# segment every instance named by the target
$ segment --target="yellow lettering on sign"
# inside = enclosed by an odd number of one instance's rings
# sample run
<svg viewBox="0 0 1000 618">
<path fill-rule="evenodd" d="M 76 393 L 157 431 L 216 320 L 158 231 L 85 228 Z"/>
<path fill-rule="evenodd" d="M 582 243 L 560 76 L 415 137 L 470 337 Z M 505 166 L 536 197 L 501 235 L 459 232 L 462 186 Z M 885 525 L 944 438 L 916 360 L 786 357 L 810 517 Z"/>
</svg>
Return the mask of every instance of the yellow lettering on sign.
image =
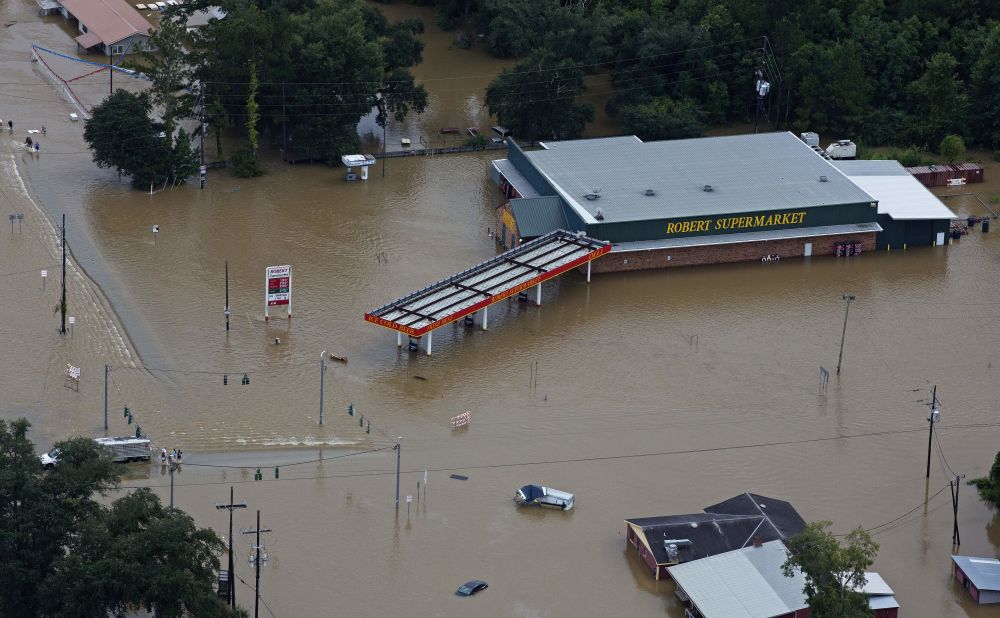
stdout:
<svg viewBox="0 0 1000 618">
<path fill-rule="evenodd" d="M 766 215 L 738 216 L 677 222 L 667 222 L 666 227 L 666 235 L 690 233 L 707 232 L 711 230 L 730 230 L 767 227 L 798 224 L 803 223 L 806 215 L 805 211 L 790 213 L 774 213 Z"/>
</svg>

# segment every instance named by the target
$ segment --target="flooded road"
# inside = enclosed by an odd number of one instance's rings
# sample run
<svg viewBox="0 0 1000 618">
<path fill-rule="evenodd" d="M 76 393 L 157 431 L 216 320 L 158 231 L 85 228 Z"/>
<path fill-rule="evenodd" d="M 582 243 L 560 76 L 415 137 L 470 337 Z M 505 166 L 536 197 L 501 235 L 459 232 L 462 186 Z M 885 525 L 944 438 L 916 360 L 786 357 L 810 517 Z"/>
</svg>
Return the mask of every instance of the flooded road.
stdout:
<svg viewBox="0 0 1000 618">
<path fill-rule="evenodd" d="M 910 616 L 988 616 L 950 582 L 951 517 L 946 486 L 951 471 L 982 476 L 1000 446 L 996 408 L 998 234 L 974 231 L 951 246 L 867 255 L 597 276 L 589 286 L 575 273 L 545 287 L 541 308 L 498 303 L 485 333 L 450 325 L 438 331 L 432 357 L 397 350 L 393 333 L 363 322 L 362 313 L 495 254 L 487 232 L 500 197 L 484 171 L 493 153 L 391 159 L 366 182 L 344 183 L 342 169 L 267 162 L 269 174 L 250 181 L 213 171 L 203 191 L 191 185 L 150 195 L 132 190 L 113 173 L 93 167 L 67 106 L 28 63 L 30 42 L 58 46 L 66 35 L 54 17 L 38 22 L 31 2 L 3 4 L 0 15 L 18 21 L 0 41 L 0 116 L 16 120 L 15 132 L 0 134 L 4 214 L 25 213 L 24 232 L 0 236 L 3 351 L 0 414 L 30 417 L 40 446 L 74 433 L 103 434 L 103 365 L 110 365 L 110 434 L 130 433 L 120 411 L 126 403 L 155 443 L 184 448 L 186 464 L 175 480 L 175 504 L 225 535 L 226 517 L 213 506 L 226 500 L 230 483 L 250 509 L 236 514 L 236 528 L 253 526 L 254 509 L 261 509 L 269 557 L 260 592 L 276 616 L 380 615 L 485 616 L 682 615 L 669 582 L 655 582 L 625 547 L 623 518 L 693 512 L 746 490 L 791 501 L 807 520 L 832 519 L 836 532 L 894 522 L 875 530 L 882 549 L 876 564 Z M 478 83 L 427 82 L 434 109 L 393 132 L 431 135 L 437 126 L 490 125 L 475 105 L 499 63 L 480 53 L 446 49 L 450 39 L 426 17 L 428 48 L 417 78 L 484 75 Z M 962 554 L 996 555 L 1000 522 L 965 485 L 961 493 Z M 78 318 L 70 339 L 56 334 L 51 308 L 57 300 L 55 229 L 39 208 L 53 220 L 66 211 L 71 249 L 70 314 Z M 577 509 L 570 514 L 516 510 L 510 496 L 524 483 L 542 483 L 577 493 Z M 263 321 L 264 267 L 292 264 L 294 318 Z M 930 482 L 924 480 L 929 389 L 936 383 L 942 411 Z M 842 374 L 819 392 L 819 367 L 835 368 L 844 313 L 841 293 L 857 295 L 848 323 Z M 166 500 L 169 480 L 158 466 L 134 469 L 125 486 L 152 485 Z M 324 426 L 319 426 L 319 355 L 324 349 L 350 361 L 327 364 Z M 49 127 L 39 157 L 24 153 L 22 128 L 39 124 Z M 453 597 L 454 588 L 472 577 L 488 580 L 491 588 L 471 600 Z M 67 362 L 84 367 L 79 392 L 63 387 L 61 371 Z M 402 436 L 400 511 L 394 509 L 395 437 Z M 962 189 L 1000 194 L 1000 168 L 990 166 L 987 183 Z M 246 539 L 236 540 L 240 577 L 252 583 Z M 224 329 L 224 261 L 229 260 L 231 331 Z M 452 432 L 447 420 L 468 409 L 473 415 L 469 429 Z M 961 215 L 984 213 L 974 199 L 948 201 Z M 370 435 L 345 411 L 350 402 L 372 425 Z M 415 487 L 427 469 L 429 484 L 418 502 Z M 247 607 L 253 592 L 241 584 L 237 599 Z M 38 271 L 52 272 L 43 292 Z"/>
</svg>

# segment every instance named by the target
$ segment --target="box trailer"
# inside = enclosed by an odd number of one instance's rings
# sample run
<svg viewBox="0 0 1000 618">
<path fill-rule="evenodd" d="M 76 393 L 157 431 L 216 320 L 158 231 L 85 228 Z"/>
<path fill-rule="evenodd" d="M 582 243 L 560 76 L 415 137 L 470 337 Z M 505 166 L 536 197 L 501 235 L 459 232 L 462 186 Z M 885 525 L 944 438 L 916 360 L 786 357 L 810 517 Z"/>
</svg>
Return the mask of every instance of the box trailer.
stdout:
<svg viewBox="0 0 1000 618">
<path fill-rule="evenodd" d="M 125 463 L 136 461 L 149 461 L 151 456 L 151 443 L 148 438 L 118 437 L 95 438 L 95 442 L 111 450 L 114 462 Z M 43 467 L 49 468 L 53 467 L 59 463 L 59 449 L 54 449 L 40 456 Z"/>
</svg>

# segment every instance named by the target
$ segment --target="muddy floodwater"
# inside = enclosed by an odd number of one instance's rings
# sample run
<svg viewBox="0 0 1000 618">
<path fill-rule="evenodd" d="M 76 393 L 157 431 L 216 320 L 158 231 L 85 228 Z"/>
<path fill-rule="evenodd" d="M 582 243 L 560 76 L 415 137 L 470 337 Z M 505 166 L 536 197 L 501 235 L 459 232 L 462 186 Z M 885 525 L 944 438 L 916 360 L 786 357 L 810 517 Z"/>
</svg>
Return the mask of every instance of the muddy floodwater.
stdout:
<svg viewBox="0 0 1000 618">
<path fill-rule="evenodd" d="M 17 21 L 0 36 L 0 118 L 15 120 L 15 131 L 0 134 L 0 212 L 26 216 L 12 234 L 0 229 L 0 415 L 29 417 L 40 448 L 73 434 L 103 435 L 104 365 L 109 365 L 109 434 L 130 433 L 121 411 L 126 404 L 158 446 L 183 448 L 186 462 L 174 480 L 174 503 L 225 535 L 229 485 L 250 509 L 236 512 L 235 528 L 250 528 L 260 508 L 268 558 L 261 581 L 261 596 L 274 616 L 682 616 L 671 582 L 655 582 L 624 542 L 624 518 L 694 512 L 746 490 L 791 501 L 806 520 L 830 519 L 836 532 L 873 527 L 881 550 L 875 566 L 894 589 L 906 616 L 986 616 L 951 579 L 952 513 L 947 483 L 952 474 L 983 475 L 998 451 L 998 234 L 974 231 L 951 246 L 872 254 L 596 276 L 590 286 L 575 272 L 545 286 L 541 308 L 504 301 L 493 308 L 488 332 L 450 325 L 436 332 L 433 356 L 396 349 L 394 333 L 362 321 L 364 312 L 496 254 L 488 232 L 500 197 L 485 175 L 492 153 L 391 159 L 365 182 L 345 183 L 342 168 L 287 166 L 270 158 L 267 176 L 247 181 L 213 169 L 204 191 L 192 184 L 148 195 L 93 166 L 69 107 L 29 62 L 32 42 L 72 53 L 72 40 L 61 18 L 38 18 L 30 0 L 0 4 L 1 22 Z M 433 136 L 439 126 L 489 126 L 481 90 L 505 64 L 474 51 L 449 50 L 451 36 L 435 29 L 430 11 L 392 6 L 395 17 L 419 12 L 428 24 L 426 62 L 415 71 L 431 92 L 432 109 L 389 133 Z M 1000 521 L 962 484 L 959 512 L 963 554 L 993 556 L 1000 544 Z M 287 263 L 293 267 L 292 318 L 264 319 L 264 268 Z M 578 506 L 570 513 L 518 510 L 510 498 L 526 482 L 575 492 Z M 57 334 L 58 264 L 55 223 L 66 212 L 70 250 L 69 307 L 75 322 L 65 336 Z M 131 467 L 124 487 L 150 486 L 168 500 L 170 478 L 156 465 Z M 942 405 L 929 482 L 925 480 L 929 391 L 936 384 Z M 237 575 L 252 586 L 248 538 L 236 535 Z M 953 191 L 1000 194 L 1000 167 L 987 162 L 987 183 Z M 326 363 L 324 425 L 319 425 L 320 355 L 323 350 L 349 360 Z M 835 374 L 844 316 L 843 292 L 856 295 L 848 320 L 841 375 Z M 48 127 L 37 157 L 21 148 L 27 128 Z M 477 577 L 491 586 L 473 599 L 453 596 L 456 586 Z M 987 214 L 975 198 L 946 200 L 961 216 Z M 400 509 L 395 508 L 395 438 L 401 437 Z M 84 370 L 78 391 L 63 383 L 66 363 Z M 224 264 L 229 260 L 230 332 L 224 326 Z M 469 428 L 452 431 L 448 419 L 469 410 Z M 238 602 L 252 607 L 252 590 L 240 583 Z M 833 373 L 825 392 L 818 387 L 821 366 Z M 346 413 L 350 402 L 366 423 Z"/>
</svg>

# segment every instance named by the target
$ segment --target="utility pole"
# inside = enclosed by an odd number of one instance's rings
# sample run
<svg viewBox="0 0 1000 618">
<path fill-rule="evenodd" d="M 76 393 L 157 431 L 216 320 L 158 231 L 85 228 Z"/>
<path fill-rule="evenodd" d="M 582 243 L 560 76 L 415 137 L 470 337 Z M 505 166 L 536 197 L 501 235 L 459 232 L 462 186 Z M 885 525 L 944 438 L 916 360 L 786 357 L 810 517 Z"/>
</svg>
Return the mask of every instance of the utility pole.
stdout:
<svg viewBox="0 0 1000 618">
<path fill-rule="evenodd" d="M 929 423 L 929 434 L 927 460 L 926 473 L 926 478 L 930 478 L 931 458 L 931 450 L 933 438 L 933 428 L 935 423 L 940 421 L 940 413 L 938 409 L 938 403 L 936 397 L 936 384 L 932 391 L 931 413 L 927 420 Z"/>
<path fill-rule="evenodd" d="M 169 502 L 169 509 L 172 514 L 174 507 L 174 474 L 177 464 L 175 461 L 171 461 L 168 468 L 169 472 L 170 487 Z"/>
<path fill-rule="evenodd" d="M 282 82 L 282 132 L 283 146 L 282 150 L 283 156 L 283 161 L 288 162 L 287 149 L 287 137 L 286 128 L 287 120 L 285 102 L 285 84 Z"/>
<path fill-rule="evenodd" d="M 109 64 L 108 68 L 109 72 L 109 97 L 113 92 L 113 57 L 110 45 L 108 46 L 109 52 L 108 54 L 109 58 Z"/>
<path fill-rule="evenodd" d="M 204 108 L 205 104 L 204 89 L 204 83 L 199 81 L 200 119 L 201 123 L 200 140 L 200 168 L 199 172 L 200 178 L 200 189 L 204 189 L 206 177 L 205 140 L 205 133 L 206 129 Z"/>
<path fill-rule="evenodd" d="M 233 543 L 233 509 L 244 509 L 248 506 L 244 503 L 234 504 L 234 487 L 231 485 L 231 492 L 229 504 L 216 504 L 217 510 L 229 510 L 229 534 L 228 538 L 229 546 L 228 558 L 229 580 L 229 592 L 227 602 L 232 607 L 236 607 L 235 592 L 235 585 L 236 581 L 234 571 L 234 561 L 233 556 L 234 552 Z"/>
<path fill-rule="evenodd" d="M 842 294 L 842 299 L 846 301 L 847 305 L 846 306 L 845 315 L 842 333 L 842 338 L 838 360 L 837 371 L 837 375 L 840 376 L 844 343 L 846 335 L 847 318 L 849 313 L 850 303 L 856 299 L 855 295 L 846 294 Z"/>
<path fill-rule="evenodd" d="M 109 427 L 108 422 L 108 387 L 109 373 L 110 367 L 106 363 L 104 370 L 104 430 L 107 431 Z"/>
<path fill-rule="evenodd" d="M 260 596 L 259 592 L 260 584 L 260 569 L 262 560 L 266 560 L 261 551 L 260 532 L 271 532 L 271 529 L 261 529 L 260 524 L 260 511 L 257 509 L 257 527 L 252 529 L 242 529 L 240 533 L 248 534 L 256 533 L 256 543 L 254 546 L 254 554 L 253 559 L 255 566 L 255 605 L 254 618 L 259 618 L 259 606 Z"/>
<path fill-rule="evenodd" d="M 398 437 L 394 449 L 397 455 L 396 476 L 395 508 L 396 507 L 397 512 L 399 507 L 399 498 L 400 476 L 400 469 L 401 443 L 402 437 Z"/>
<path fill-rule="evenodd" d="M 66 275 L 66 222 L 64 213 L 62 217 L 62 237 L 61 241 L 62 247 L 62 283 L 61 302 L 60 306 L 61 312 L 61 325 L 60 334 L 66 334 Z"/>
<path fill-rule="evenodd" d="M 230 329 L 230 315 L 231 313 L 229 305 L 229 292 L 228 269 L 228 260 L 225 261 L 225 301 L 224 314 L 227 333 Z"/>
<path fill-rule="evenodd" d="M 958 504 L 960 481 L 965 475 L 956 475 L 955 480 L 950 482 L 949 484 L 952 490 L 953 516 L 953 546 L 961 546 L 960 534 L 957 522 Z"/>
<path fill-rule="evenodd" d="M 326 350 L 322 350 L 320 357 L 320 385 L 319 408 L 319 424 L 323 426 L 324 418 L 324 388 L 325 364 Z"/>
</svg>

